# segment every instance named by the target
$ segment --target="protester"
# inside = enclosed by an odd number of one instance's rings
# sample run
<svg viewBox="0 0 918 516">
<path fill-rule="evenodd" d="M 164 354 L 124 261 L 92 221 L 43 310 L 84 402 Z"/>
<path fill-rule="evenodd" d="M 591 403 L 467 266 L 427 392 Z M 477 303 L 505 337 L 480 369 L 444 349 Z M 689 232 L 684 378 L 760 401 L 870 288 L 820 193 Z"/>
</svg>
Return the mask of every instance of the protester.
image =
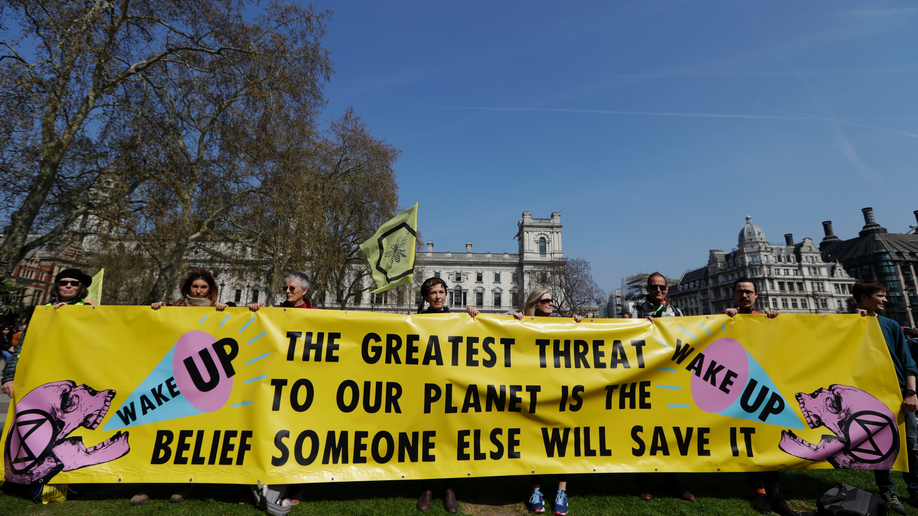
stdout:
<svg viewBox="0 0 918 516">
<path fill-rule="evenodd" d="M 902 390 L 909 472 L 903 472 L 903 479 L 906 483 L 909 494 L 908 502 L 914 506 L 918 506 L 918 425 L 915 414 L 918 409 L 918 395 L 916 395 L 916 380 L 918 369 L 907 346 L 901 327 L 893 320 L 878 314 L 885 307 L 887 287 L 880 282 L 859 280 L 853 286 L 852 293 L 857 303 L 858 312 L 865 316 L 876 316 L 894 364 L 901 392 Z M 901 503 L 895 490 L 890 470 L 874 470 L 876 483 L 889 508 L 900 514 L 906 514 L 906 510 Z"/>
<path fill-rule="evenodd" d="M 12 336 L 12 326 L 4 326 L 0 335 L 0 354 L 3 358 L 5 364 L 9 362 L 12 355 L 11 353 L 13 349 Z"/>
<path fill-rule="evenodd" d="M 198 269 L 190 273 L 183 283 L 181 289 L 182 297 L 173 302 L 171 306 L 211 307 L 215 307 L 217 311 L 224 311 L 227 305 L 223 303 L 217 302 L 218 294 L 218 289 L 214 278 L 211 272 L 205 269 Z M 150 304 L 152 309 L 157 310 L 167 305 L 161 301 Z"/>
<path fill-rule="evenodd" d="M 672 306 L 668 297 L 668 285 L 664 276 L 658 272 L 654 272 L 648 278 L 646 288 L 647 293 L 644 303 L 632 305 L 630 316 L 632 318 L 647 318 L 652 321 L 653 317 L 684 316 L 679 308 Z"/>
<path fill-rule="evenodd" d="M 306 273 L 300 272 L 296 272 L 288 275 L 285 279 L 285 285 L 283 289 L 286 299 L 277 306 L 281 307 L 296 308 L 313 309 L 317 308 L 310 301 L 307 296 L 311 286 L 311 282 L 309 277 Z M 263 302 L 248 304 L 249 309 L 254 312 L 265 306 Z"/>
<path fill-rule="evenodd" d="M 50 301 L 47 306 L 52 306 L 56 310 L 68 305 L 94 305 L 95 301 L 85 299 L 88 294 L 88 288 L 92 282 L 92 278 L 78 269 L 65 269 L 58 273 L 50 291 Z M 13 381 L 18 363 L 18 357 L 21 350 L 21 345 L 17 345 L 12 350 L 3 371 L 2 378 L 0 378 L 0 389 L 10 397 L 14 398 Z M 24 343 L 25 330 L 23 331 L 18 343 Z"/>
<path fill-rule="evenodd" d="M 442 279 L 435 277 L 426 279 L 421 287 L 421 300 L 418 306 L 417 314 L 435 314 L 449 313 L 449 308 L 446 304 L 448 286 Z M 454 479 L 444 479 L 444 505 L 447 512 L 452 513 L 458 512 L 458 504 L 454 488 Z M 433 496 L 433 483 L 429 480 L 425 480 L 422 486 L 423 490 L 417 502 L 417 510 L 424 512 L 430 509 Z M 478 311 L 467 307 L 469 315 L 475 317 Z M 425 302 L 429 304 L 428 308 L 424 308 Z"/>
<path fill-rule="evenodd" d="M 798 516 L 799 513 L 790 508 L 779 492 L 779 471 L 765 471 L 763 472 L 748 472 L 748 478 L 754 494 L 750 503 L 754 509 L 764 514 L 776 513 L 782 516 Z M 736 307 L 726 309 L 723 313 L 731 317 L 754 314 L 760 315 L 764 313 L 755 310 L 755 305 L 758 295 L 757 284 L 752 280 L 746 277 L 741 277 L 734 282 L 733 290 Z M 781 314 L 779 311 L 766 309 L 764 315 L 771 320 Z"/>
<path fill-rule="evenodd" d="M 648 277 L 646 287 L 647 294 L 644 302 L 639 305 L 633 305 L 630 318 L 646 318 L 652 322 L 655 317 L 683 317 L 682 311 L 671 304 L 667 296 L 668 292 L 668 285 L 665 276 L 658 272 L 654 272 Z M 697 498 L 690 492 L 682 488 L 675 473 L 663 473 L 664 489 L 675 497 L 688 501 L 693 501 Z M 650 484 L 651 473 L 638 473 L 636 477 L 637 490 L 640 498 L 645 501 L 652 501 L 653 496 Z"/>
<path fill-rule="evenodd" d="M 311 286 L 311 281 L 308 275 L 303 272 L 295 272 L 288 275 L 285 279 L 285 283 L 283 290 L 286 299 L 277 307 L 312 309 L 317 309 L 310 301 L 307 296 Z M 289 498 L 291 505 L 299 505 L 305 494 L 305 485 L 300 485 L 294 494 Z M 252 312 L 256 312 L 266 304 L 259 302 L 249 304 L 248 307 Z"/>
<path fill-rule="evenodd" d="M 513 315 L 521 321 L 524 316 L 533 317 L 552 317 L 554 304 L 552 293 L 547 288 L 537 288 L 530 294 L 522 311 Z M 569 502 L 566 490 L 567 486 L 567 475 L 558 475 L 558 485 L 553 506 L 554 514 L 560 516 L 566 515 L 569 509 Z M 540 489 L 541 485 L 541 475 L 531 475 L 532 491 L 528 503 L 532 512 L 539 514 L 544 512 L 544 496 Z M 583 318 L 575 313 L 572 318 L 579 323 Z"/>
<path fill-rule="evenodd" d="M 211 272 L 205 269 L 199 269 L 191 272 L 184 281 L 181 288 L 182 297 L 173 301 L 172 306 L 207 307 L 215 307 L 217 311 L 223 311 L 228 305 L 218 302 L 218 288 L 215 280 Z M 181 503 L 192 493 L 192 487 L 188 484 L 175 491 L 169 498 L 170 503 Z M 129 502 L 131 506 L 140 506 L 151 499 L 147 493 L 141 492 L 134 495 Z M 155 302 L 150 305 L 153 310 L 158 310 L 167 305 L 165 302 Z"/>
</svg>

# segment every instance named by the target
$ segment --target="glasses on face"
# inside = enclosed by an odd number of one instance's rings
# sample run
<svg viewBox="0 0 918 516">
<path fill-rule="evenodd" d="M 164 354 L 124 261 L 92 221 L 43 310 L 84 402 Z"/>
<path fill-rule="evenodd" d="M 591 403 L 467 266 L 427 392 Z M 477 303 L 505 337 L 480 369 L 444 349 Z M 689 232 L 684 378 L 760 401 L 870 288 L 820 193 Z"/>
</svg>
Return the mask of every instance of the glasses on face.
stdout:
<svg viewBox="0 0 918 516">
<path fill-rule="evenodd" d="M 649 291 L 666 291 L 669 287 L 665 285 L 650 285 L 647 287 Z"/>
<path fill-rule="evenodd" d="M 282 288 L 285 292 L 288 291 L 297 291 L 295 290 L 299 287 L 293 286 L 286 286 Z"/>
<path fill-rule="evenodd" d="M 58 285 L 62 287 L 69 286 L 80 286 L 80 283 L 81 284 L 79 280 L 62 280 L 58 282 Z"/>
<path fill-rule="evenodd" d="M 540 298 L 539 303 L 544 304 L 553 304 L 553 299 L 541 299 Z"/>
</svg>

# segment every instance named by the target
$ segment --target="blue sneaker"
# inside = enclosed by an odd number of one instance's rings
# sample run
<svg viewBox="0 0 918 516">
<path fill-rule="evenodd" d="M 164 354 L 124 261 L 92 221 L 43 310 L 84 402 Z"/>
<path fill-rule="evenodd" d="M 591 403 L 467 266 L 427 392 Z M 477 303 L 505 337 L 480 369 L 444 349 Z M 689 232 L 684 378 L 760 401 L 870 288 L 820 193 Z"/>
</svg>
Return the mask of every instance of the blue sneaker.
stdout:
<svg viewBox="0 0 918 516">
<path fill-rule="evenodd" d="M 558 516 L 566 516 L 568 509 L 568 499 L 567 495 L 565 491 L 559 489 L 556 495 L 554 505 L 554 514 Z"/>
<path fill-rule="evenodd" d="M 528 502 L 530 506 L 532 512 L 538 514 L 544 513 L 544 499 L 543 495 L 539 489 L 533 490 L 533 492 Z"/>
</svg>

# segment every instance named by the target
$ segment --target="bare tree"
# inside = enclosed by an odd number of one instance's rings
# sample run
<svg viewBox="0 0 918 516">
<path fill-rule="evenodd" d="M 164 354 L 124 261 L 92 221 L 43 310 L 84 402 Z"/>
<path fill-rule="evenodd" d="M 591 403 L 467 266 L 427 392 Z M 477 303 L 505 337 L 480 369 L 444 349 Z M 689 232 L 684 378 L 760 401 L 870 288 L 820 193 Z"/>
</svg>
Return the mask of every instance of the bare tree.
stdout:
<svg viewBox="0 0 918 516">
<path fill-rule="evenodd" d="M 247 2 L 216 0 L 178 3 L 168 0 L 119 0 L 84 2 L 61 0 L 4 1 L 0 2 L 5 35 L 0 56 L 0 112 L 11 131 L 0 139 L 0 179 L 10 186 L 0 198 L 0 212 L 10 216 L 0 247 L 0 271 L 9 273 L 25 253 L 64 232 L 81 216 L 99 208 L 99 202 L 124 202 L 118 194 L 131 197 L 150 174 L 168 172 L 186 173 L 191 164 L 193 181 L 174 187 L 203 189 L 216 184 L 214 170 L 238 172 L 241 166 L 230 159 L 211 159 L 224 150 L 225 138 L 213 138 L 208 135 L 242 130 L 242 121 L 230 113 L 248 113 L 253 106 L 302 101 L 303 117 L 312 118 L 321 104 L 321 85 L 331 71 L 327 53 L 317 42 L 324 32 L 323 17 L 307 9 L 270 2 L 259 19 L 248 23 L 242 14 Z M 116 170 L 112 155 L 130 143 L 167 144 L 171 150 L 146 163 Z M 131 107 L 156 106 L 147 121 L 163 130 L 164 140 L 136 141 L 111 130 L 137 122 Z M 193 235 L 202 233 L 221 210 L 219 203 L 201 222 L 184 228 Z M 173 263 L 181 251 L 177 248 L 160 255 L 162 264 Z M 266 110 L 255 109 L 251 119 L 257 131 Z M 228 197 L 214 194 L 224 204 L 242 190 L 232 190 Z M 40 238 L 26 241 L 30 231 L 46 233 Z M 172 274 L 165 264 L 159 282 Z M 118 175 L 125 171 L 137 173 L 127 178 Z"/>
<path fill-rule="evenodd" d="M 595 282 L 592 277 L 591 266 L 587 260 L 580 258 L 569 259 L 565 258 L 551 264 L 550 273 L 553 283 L 552 289 L 555 293 L 554 298 L 556 302 L 555 310 L 566 316 L 575 313 L 581 314 L 589 308 L 599 304 L 605 298 L 605 293 Z"/>
</svg>

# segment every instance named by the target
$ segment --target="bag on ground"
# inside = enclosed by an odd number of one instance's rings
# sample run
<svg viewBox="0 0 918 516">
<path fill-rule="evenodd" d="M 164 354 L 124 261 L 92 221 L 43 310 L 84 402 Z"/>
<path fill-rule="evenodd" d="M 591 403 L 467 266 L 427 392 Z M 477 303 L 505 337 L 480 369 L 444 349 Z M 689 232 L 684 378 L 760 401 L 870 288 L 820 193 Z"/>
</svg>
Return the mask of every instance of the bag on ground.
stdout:
<svg viewBox="0 0 918 516">
<path fill-rule="evenodd" d="M 836 483 L 817 500 L 817 516 L 888 516 L 888 506 L 882 498 L 870 492 L 846 484 Z"/>
</svg>

